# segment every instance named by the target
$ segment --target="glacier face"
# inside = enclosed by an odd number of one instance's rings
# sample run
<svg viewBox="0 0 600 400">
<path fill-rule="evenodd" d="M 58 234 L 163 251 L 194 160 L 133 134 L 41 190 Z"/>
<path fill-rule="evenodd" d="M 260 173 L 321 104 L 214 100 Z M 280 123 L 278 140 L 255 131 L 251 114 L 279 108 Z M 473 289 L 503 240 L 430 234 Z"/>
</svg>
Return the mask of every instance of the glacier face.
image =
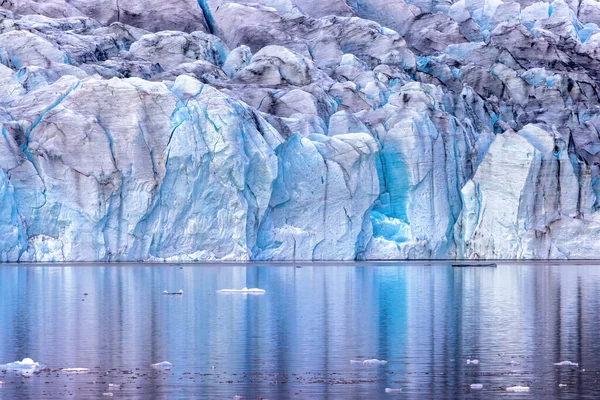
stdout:
<svg viewBox="0 0 600 400">
<path fill-rule="evenodd" d="M 178 0 L 167 3 L 153 0 L 67 1 L 8 0 L 0 3 L 0 261 L 142 261 L 444 259 L 573 259 L 596 258 L 600 247 L 600 159 L 600 3 L 593 0 L 544 2 L 488 0 L 431 1 L 375 0 Z"/>
</svg>

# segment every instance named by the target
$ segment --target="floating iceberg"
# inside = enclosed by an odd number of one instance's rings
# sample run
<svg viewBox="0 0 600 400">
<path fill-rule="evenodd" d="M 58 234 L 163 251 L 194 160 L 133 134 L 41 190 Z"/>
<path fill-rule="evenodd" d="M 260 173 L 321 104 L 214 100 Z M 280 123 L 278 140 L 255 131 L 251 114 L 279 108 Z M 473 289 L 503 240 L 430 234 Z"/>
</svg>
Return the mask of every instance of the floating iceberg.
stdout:
<svg viewBox="0 0 600 400">
<path fill-rule="evenodd" d="M 41 370 L 46 367 L 38 362 L 34 362 L 31 358 L 24 358 L 23 360 L 1 365 L 0 364 L 0 369 L 15 372 L 20 374 L 27 375 L 34 373 Z"/>
<path fill-rule="evenodd" d="M 90 369 L 88 368 L 65 368 L 61 369 L 61 372 L 68 373 L 86 373 L 90 372 Z"/>
<path fill-rule="evenodd" d="M 560 362 L 554 363 L 554 365 L 559 366 L 573 366 L 578 367 L 579 365 L 580 364 L 571 361 L 565 360 Z"/>
<path fill-rule="evenodd" d="M 351 365 L 352 364 L 371 365 L 383 365 L 387 364 L 387 361 L 383 360 L 379 360 L 374 358 L 373 359 L 361 360 L 350 360 Z"/>
<path fill-rule="evenodd" d="M 478 359 L 472 359 L 474 360 L 469 359 L 465 362 L 468 364 L 479 365 L 479 363 L 480 363 Z"/>
<path fill-rule="evenodd" d="M 155 369 L 165 370 L 169 370 L 172 369 L 173 365 L 173 364 L 167 361 L 163 361 L 163 362 L 152 364 L 150 366 Z"/>
<path fill-rule="evenodd" d="M 266 292 L 265 290 L 257 288 L 248 288 L 244 287 L 243 289 L 223 289 L 216 291 L 219 293 L 232 293 L 251 294 L 265 294 Z"/>
<path fill-rule="evenodd" d="M 529 387 L 521 386 L 511 386 L 513 387 L 508 387 L 507 386 L 506 391 L 511 392 L 527 392 L 531 389 Z"/>
<path fill-rule="evenodd" d="M 181 295 L 183 294 L 183 290 L 181 289 L 180 291 L 176 292 L 169 292 L 166 290 L 163 291 L 163 294 L 166 295 Z"/>
<path fill-rule="evenodd" d="M 385 393 L 398 393 L 402 392 L 402 389 L 400 388 L 385 388 Z"/>
<path fill-rule="evenodd" d="M 477 383 L 473 384 L 471 384 L 470 387 L 472 390 L 478 390 L 483 389 L 483 384 Z"/>
</svg>

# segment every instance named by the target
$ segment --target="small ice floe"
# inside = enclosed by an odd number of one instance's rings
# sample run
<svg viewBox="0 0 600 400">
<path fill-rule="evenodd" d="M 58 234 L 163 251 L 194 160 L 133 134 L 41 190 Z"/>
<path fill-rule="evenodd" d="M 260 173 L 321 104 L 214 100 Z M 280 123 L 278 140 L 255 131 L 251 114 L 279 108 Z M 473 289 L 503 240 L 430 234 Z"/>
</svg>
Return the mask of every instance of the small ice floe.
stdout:
<svg viewBox="0 0 600 400">
<path fill-rule="evenodd" d="M 383 365 L 387 364 L 387 361 L 383 360 L 379 360 L 374 358 L 373 359 L 361 360 L 350 360 L 351 365 L 352 364 L 371 365 Z"/>
<path fill-rule="evenodd" d="M 89 373 L 91 369 L 87 368 L 64 368 L 60 370 L 62 371 L 60 372 L 77 374 Z"/>
<path fill-rule="evenodd" d="M 233 398 L 235 400 L 239 400 L 243 399 L 243 396 L 238 395 L 234 395 Z"/>
<path fill-rule="evenodd" d="M 41 370 L 46 367 L 38 362 L 34 362 L 31 358 L 25 358 L 21 361 L 16 361 L 11 363 L 0 365 L 0 369 L 6 370 L 18 373 L 24 375 L 29 375 Z"/>
<path fill-rule="evenodd" d="M 102 395 L 106 397 L 113 397 L 114 395 L 113 393 L 109 392 L 104 392 Z"/>
<path fill-rule="evenodd" d="M 511 359 L 510 364 L 511 365 L 516 365 L 514 366 L 519 365 L 520 365 L 520 363 L 516 361 Z"/>
<path fill-rule="evenodd" d="M 223 289 L 216 291 L 219 293 L 232 293 L 251 294 L 265 294 L 266 292 L 265 290 L 257 288 L 248 288 L 244 287 L 243 289 Z"/>
<path fill-rule="evenodd" d="M 578 363 L 572 362 L 567 360 L 559 362 L 553 364 L 557 366 L 573 366 L 578 367 L 579 365 Z"/>
<path fill-rule="evenodd" d="M 121 389 L 121 385 L 119 384 L 114 384 L 110 383 L 108 384 L 109 390 L 120 389 Z"/>
<path fill-rule="evenodd" d="M 506 390 L 508 392 L 528 392 L 530 389 L 530 387 L 524 386 L 510 386 L 512 387 L 507 387 Z"/>
<path fill-rule="evenodd" d="M 183 291 L 182 289 L 177 292 L 169 292 L 166 290 L 163 291 L 163 294 L 166 295 L 183 295 Z"/>
<path fill-rule="evenodd" d="M 476 384 L 471 384 L 470 387 L 472 390 L 479 390 L 483 389 L 483 384 L 479 383 L 474 383 Z"/>
<path fill-rule="evenodd" d="M 567 387 L 567 384 L 564 384 L 560 383 L 559 382 L 558 387 L 562 387 L 560 388 L 564 387 Z"/>
<path fill-rule="evenodd" d="M 163 362 L 152 364 L 150 366 L 155 369 L 165 370 L 169 370 L 172 369 L 173 365 L 173 364 L 167 361 L 163 361 Z"/>
<path fill-rule="evenodd" d="M 398 393 L 402 392 L 402 389 L 400 388 L 385 388 L 385 393 Z"/>
<path fill-rule="evenodd" d="M 469 359 L 465 362 L 468 364 L 479 365 L 479 360 L 477 359 L 472 359 L 474 360 Z"/>
</svg>

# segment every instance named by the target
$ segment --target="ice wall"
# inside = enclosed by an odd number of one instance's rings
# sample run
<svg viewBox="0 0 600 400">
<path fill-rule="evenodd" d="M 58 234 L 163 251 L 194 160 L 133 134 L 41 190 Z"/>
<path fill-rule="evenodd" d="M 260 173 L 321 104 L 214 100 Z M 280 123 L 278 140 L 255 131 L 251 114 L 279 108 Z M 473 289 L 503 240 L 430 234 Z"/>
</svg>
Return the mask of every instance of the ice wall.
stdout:
<svg viewBox="0 0 600 400">
<path fill-rule="evenodd" d="M 597 258 L 600 216 L 598 212 L 600 131 L 600 9 L 595 2 L 474 1 L 308 0 L 179 0 L 168 4 L 152 0 L 108 2 L 8 0 L 0 6 L 0 261 L 107 261 L 324 260 L 444 258 L 502 259 L 507 258 Z"/>
</svg>

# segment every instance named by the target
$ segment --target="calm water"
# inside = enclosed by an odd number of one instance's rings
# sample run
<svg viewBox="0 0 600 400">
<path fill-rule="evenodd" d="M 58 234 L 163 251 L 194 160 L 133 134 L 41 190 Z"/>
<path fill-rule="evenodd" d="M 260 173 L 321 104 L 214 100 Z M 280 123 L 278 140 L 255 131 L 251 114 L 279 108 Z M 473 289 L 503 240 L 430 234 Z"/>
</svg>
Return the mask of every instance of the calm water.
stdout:
<svg viewBox="0 0 600 400">
<path fill-rule="evenodd" d="M 321 398 L 344 399 L 407 398 L 413 399 L 488 398 L 528 398 L 595 399 L 600 397 L 600 267 L 567 265 L 550 267 L 512 264 L 491 268 L 453 268 L 449 266 L 321 267 L 204 267 L 180 266 L 0 267 L 0 365 L 29 357 L 50 368 L 30 377 L 0 370 L 0 399 L 103 398 L 103 393 L 113 393 L 113 398 L 144 399 L 233 398 L 237 395 L 249 399 Z M 247 287 L 265 288 L 265 295 L 219 294 L 216 289 Z M 152 369 L 149 364 L 170 360 L 174 369 L 165 372 Z M 388 362 L 380 366 L 349 363 L 373 357 Z M 60 368 L 90 368 L 89 374 L 66 374 Z M 505 388 L 517 385 L 530 387 L 529 393 L 508 393 Z M 579 363 L 579 367 L 560 367 L 553 364 L 564 359 Z M 162 295 L 163 290 L 173 291 L 184 290 L 183 296 Z M 483 383 L 483 390 L 471 390 L 472 383 Z M 402 389 L 401 393 L 385 393 L 385 388 Z M 467 359 L 479 359 L 479 365 L 467 364 Z M 109 382 L 122 388 L 109 388 Z"/>
</svg>

